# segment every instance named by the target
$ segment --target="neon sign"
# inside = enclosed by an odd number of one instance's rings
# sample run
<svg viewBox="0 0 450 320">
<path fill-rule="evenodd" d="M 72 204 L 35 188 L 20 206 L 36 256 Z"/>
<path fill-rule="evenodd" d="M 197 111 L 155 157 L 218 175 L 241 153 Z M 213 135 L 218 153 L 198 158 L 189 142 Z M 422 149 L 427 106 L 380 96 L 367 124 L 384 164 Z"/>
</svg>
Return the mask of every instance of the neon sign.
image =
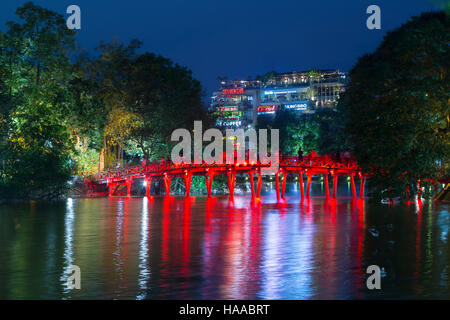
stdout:
<svg viewBox="0 0 450 320">
<path fill-rule="evenodd" d="M 244 94 L 244 88 L 235 88 L 233 89 L 223 89 L 222 92 L 223 95 L 229 95 Z"/>
<path fill-rule="evenodd" d="M 258 114 L 271 114 L 275 113 L 277 106 L 275 105 L 271 105 L 267 106 L 259 106 L 258 109 Z"/>
<path fill-rule="evenodd" d="M 223 107 L 219 107 L 218 106 L 217 111 L 235 111 L 239 108 L 236 106 L 224 106 Z"/>
<path fill-rule="evenodd" d="M 224 121 L 218 120 L 216 123 L 217 126 L 241 126 L 242 122 L 240 121 Z"/>
</svg>

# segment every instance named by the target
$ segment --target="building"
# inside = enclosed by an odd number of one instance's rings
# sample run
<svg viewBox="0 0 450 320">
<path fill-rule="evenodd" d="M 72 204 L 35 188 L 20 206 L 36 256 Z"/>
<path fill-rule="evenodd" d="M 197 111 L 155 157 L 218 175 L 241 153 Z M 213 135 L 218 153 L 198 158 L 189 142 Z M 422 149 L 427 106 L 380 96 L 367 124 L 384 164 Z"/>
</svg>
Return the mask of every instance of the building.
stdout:
<svg viewBox="0 0 450 320">
<path fill-rule="evenodd" d="M 277 73 L 271 72 L 251 80 L 220 80 L 221 90 L 213 93 L 210 109 L 216 117 L 216 126 L 224 130 L 228 128 L 239 128 L 246 129 L 257 126 L 258 117 L 274 117 L 279 109 L 291 110 L 301 113 L 311 113 L 320 108 L 334 108 L 341 94 L 345 91 L 346 81 L 346 74 L 337 70 L 313 70 L 302 72 Z"/>
<path fill-rule="evenodd" d="M 229 81 L 223 80 L 221 83 L 221 90 L 213 93 L 211 100 L 211 111 L 214 115 L 216 119 L 216 126 L 224 130 L 228 128 L 231 129 L 241 128 L 246 129 L 252 128 L 256 124 L 257 108 L 259 100 L 260 90 L 261 84 L 259 80 L 241 81 Z"/>
</svg>

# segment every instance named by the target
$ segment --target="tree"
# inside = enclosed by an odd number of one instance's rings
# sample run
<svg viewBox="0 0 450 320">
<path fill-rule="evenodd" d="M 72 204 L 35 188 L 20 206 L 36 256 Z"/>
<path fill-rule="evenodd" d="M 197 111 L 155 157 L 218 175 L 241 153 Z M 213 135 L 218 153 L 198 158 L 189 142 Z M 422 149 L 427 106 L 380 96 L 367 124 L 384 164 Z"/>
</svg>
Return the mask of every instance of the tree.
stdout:
<svg viewBox="0 0 450 320">
<path fill-rule="evenodd" d="M 299 147 L 303 153 L 310 153 L 313 149 L 318 150 L 320 123 L 313 115 L 300 114 L 295 111 L 289 110 L 281 109 L 276 112 L 275 118 L 265 116 L 258 118 L 258 128 L 279 129 L 280 153 L 286 156 L 293 156 L 298 154 Z"/>
<path fill-rule="evenodd" d="M 448 74 L 450 59 L 447 45 L 450 41 L 449 16 L 442 12 L 432 12 L 416 17 L 385 36 L 382 43 L 374 53 L 361 57 L 349 75 L 351 80 L 340 106 L 344 113 L 345 121 L 345 128 L 352 150 L 364 172 L 374 174 L 370 180 L 376 198 L 400 196 L 404 198 L 417 191 L 417 181 L 423 186 L 428 185 L 442 173 L 439 164 L 448 164 L 450 156 L 449 87 Z"/>
<path fill-rule="evenodd" d="M 312 117 L 319 125 L 319 129 L 317 151 L 321 154 L 333 154 L 339 151 L 345 151 L 350 150 L 345 137 L 343 121 L 343 113 L 331 108 L 323 108 L 325 109 L 320 109 L 315 112 Z"/>
<path fill-rule="evenodd" d="M 70 155 L 73 147 L 66 115 L 70 108 L 67 103 L 68 85 L 72 76 L 72 65 L 69 58 L 74 46 L 74 33 L 65 27 L 65 22 L 62 16 L 28 2 L 15 11 L 21 22 L 7 22 L 7 32 L 0 36 L 0 70 L 2 133 L 2 142 L 0 146 L 0 153 L 3 165 L 0 169 L 0 193 L 3 197 L 50 198 L 60 196 L 64 191 L 70 176 Z"/>
<path fill-rule="evenodd" d="M 194 121 L 198 120 L 207 122 L 206 110 L 201 103 L 202 89 L 200 83 L 192 77 L 192 72 L 186 68 L 174 63 L 169 59 L 149 53 L 144 53 L 136 59 L 128 82 L 127 105 L 131 112 L 140 116 L 142 121 L 138 126 L 132 129 L 131 139 L 142 151 L 144 158 L 148 159 L 155 156 L 152 146 L 161 143 L 165 146 L 165 156 L 170 156 L 171 146 L 171 133 L 178 128 L 193 129 Z"/>
<path fill-rule="evenodd" d="M 134 53 L 140 44 L 136 40 L 127 47 L 117 43 L 103 44 L 100 48 L 103 52 L 93 70 L 101 70 L 100 85 L 106 105 L 110 105 L 110 112 L 106 129 L 106 134 L 109 142 L 120 144 L 128 153 L 152 160 L 169 156 L 172 146 L 170 139 L 172 131 L 179 128 L 193 129 L 194 120 L 201 120 L 208 124 L 210 120 L 201 102 L 202 90 L 200 83 L 192 77 L 192 72 L 186 68 L 174 63 L 169 59 L 149 53 L 139 54 Z"/>
</svg>

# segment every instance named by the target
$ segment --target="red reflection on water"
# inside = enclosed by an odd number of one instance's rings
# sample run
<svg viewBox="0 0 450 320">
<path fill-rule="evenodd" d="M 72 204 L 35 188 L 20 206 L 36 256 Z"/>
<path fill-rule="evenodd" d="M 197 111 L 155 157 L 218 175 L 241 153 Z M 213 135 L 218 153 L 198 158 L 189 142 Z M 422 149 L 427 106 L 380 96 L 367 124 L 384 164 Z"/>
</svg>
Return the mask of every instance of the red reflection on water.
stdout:
<svg viewBox="0 0 450 320">
<path fill-rule="evenodd" d="M 365 209 L 364 207 L 365 203 L 365 199 L 357 199 L 356 202 L 358 222 L 357 239 L 356 261 L 354 265 L 361 267 L 362 263 L 363 255 L 364 238 L 365 226 Z M 365 284 L 363 277 L 358 277 L 358 283 L 357 287 L 363 288 Z M 358 297 L 362 297 L 360 291 L 357 291 L 356 294 Z"/>
<path fill-rule="evenodd" d="M 311 198 L 307 198 L 304 202 L 305 203 L 305 207 L 304 211 L 305 213 L 304 219 L 307 221 L 311 221 L 312 219 L 312 200 Z"/>
<path fill-rule="evenodd" d="M 329 199 L 328 204 L 329 202 L 329 208 L 333 224 L 334 223 L 336 223 L 337 209 L 338 204 L 338 200 L 336 199 Z"/>
<path fill-rule="evenodd" d="M 162 224 L 162 236 L 161 263 L 163 267 L 162 273 L 166 273 L 164 270 L 165 266 L 168 264 L 169 260 L 168 252 L 169 248 L 170 230 L 170 217 L 171 205 L 173 201 L 173 197 L 164 197 L 162 201 L 163 201 Z"/>
<path fill-rule="evenodd" d="M 211 227 L 210 224 L 211 215 L 214 210 L 215 206 L 216 208 L 217 199 L 215 198 L 208 198 L 207 197 L 205 207 L 206 205 L 205 216 L 205 223 L 206 231 L 209 232 Z"/>
<path fill-rule="evenodd" d="M 189 198 L 185 198 L 184 202 L 183 229 L 183 265 L 187 268 L 185 268 L 187 272 L 188 269 L 189 260 L 190 252 L 190 230 L 191 208 L 191 199 Z"/>
</svg>

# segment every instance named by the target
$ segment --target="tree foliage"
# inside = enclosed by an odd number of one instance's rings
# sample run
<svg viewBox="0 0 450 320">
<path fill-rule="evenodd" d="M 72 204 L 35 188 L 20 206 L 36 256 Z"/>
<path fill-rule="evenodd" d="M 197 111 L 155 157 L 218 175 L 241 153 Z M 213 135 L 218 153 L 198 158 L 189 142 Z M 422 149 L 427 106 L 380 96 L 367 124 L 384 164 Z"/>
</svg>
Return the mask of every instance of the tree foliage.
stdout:
<svg viewBox="0 0 450 320">
<path fill-rule="evenodd" d="M 68 86 L 72 75 L 69 55 L 74 43 L 74 33 L 65 27 L 65 22 L 62 16 L 28 2 L 16 11 L 21 22 L 7 22 L 7 32 L 1 35 L 0 58 L 3 97 L 1 107 L 3 135 L 0 152 L 3 164 L 1 168 L 0 193 L 6 197 L 57 197 L 63 192 L 70 177 L 70 169 L 69 156 L 73 146 L 66 120 Z"/>
<path fill-rule="evenodd" d="M 120 150 L 130 157 L 139 156 L 151 159 L 169 155 L 171 149 L 170 134 L 176 128 L 192 128 L 194 120 L 208 119 L 201 102 L 202 90 L 199 82 L 192 77 L 191 71 L 163 57 L 148 53 L 137 54 L 141 44 L 138 40 L 132 40 L 127 46 L 117 42 L 100 43 L 98 56 L 93 58 L 77 49 L 74 32 L 67 28 L 63 16 L 29 2 L 16 10 L 18 21 L 6 23 L 6 30 L 0 34 L 0 198 L 53 198 L 63 195 L 73 174 L 82 175 L 92 174 L 98 171 L 101 159 L 112 159 L 110 150 Z"/>
<path fill-rule="evenodd" d="M 406 190 L 412 193 L 417 191 L 417 181 L 421 181 L 422 186 L 430 183 L 438 177 L 450 158 L 449 85 L 448 73 L 450 60 L 448 49 L 450 39 L 449 16 L 442 12 L 434 12 L 415 17 L 397 29 L 387 34 L 378 49 L 374 53 L 362 56 L 350 73 L 351 81 L 340 107 L 344 111 L 345 121 L 345 131 L 354 154 L 363 170 L 375 174 L 370 180 L 377 197 L 387 197 L 406 196 Z"/>
<path fill-rule="evenodd" d="M 280 147 L 280 151 L 283 155 L 290 156 L 296 156 L 300 148 L 303 154 L 307 154 L 314 150 L 321 154 L 329 154 L 341 150 L 346 150 L 346 145 L 343 132 L 342 120 L 340 114 L 333 109 L 328 109 L 318 110 L 314 113 L 302 114 L 295 111 L 280 109 L 274 118 L 270 117 L 264 116 L 258 118 L 258 128 L 279 129 Z"/>
</svg>

